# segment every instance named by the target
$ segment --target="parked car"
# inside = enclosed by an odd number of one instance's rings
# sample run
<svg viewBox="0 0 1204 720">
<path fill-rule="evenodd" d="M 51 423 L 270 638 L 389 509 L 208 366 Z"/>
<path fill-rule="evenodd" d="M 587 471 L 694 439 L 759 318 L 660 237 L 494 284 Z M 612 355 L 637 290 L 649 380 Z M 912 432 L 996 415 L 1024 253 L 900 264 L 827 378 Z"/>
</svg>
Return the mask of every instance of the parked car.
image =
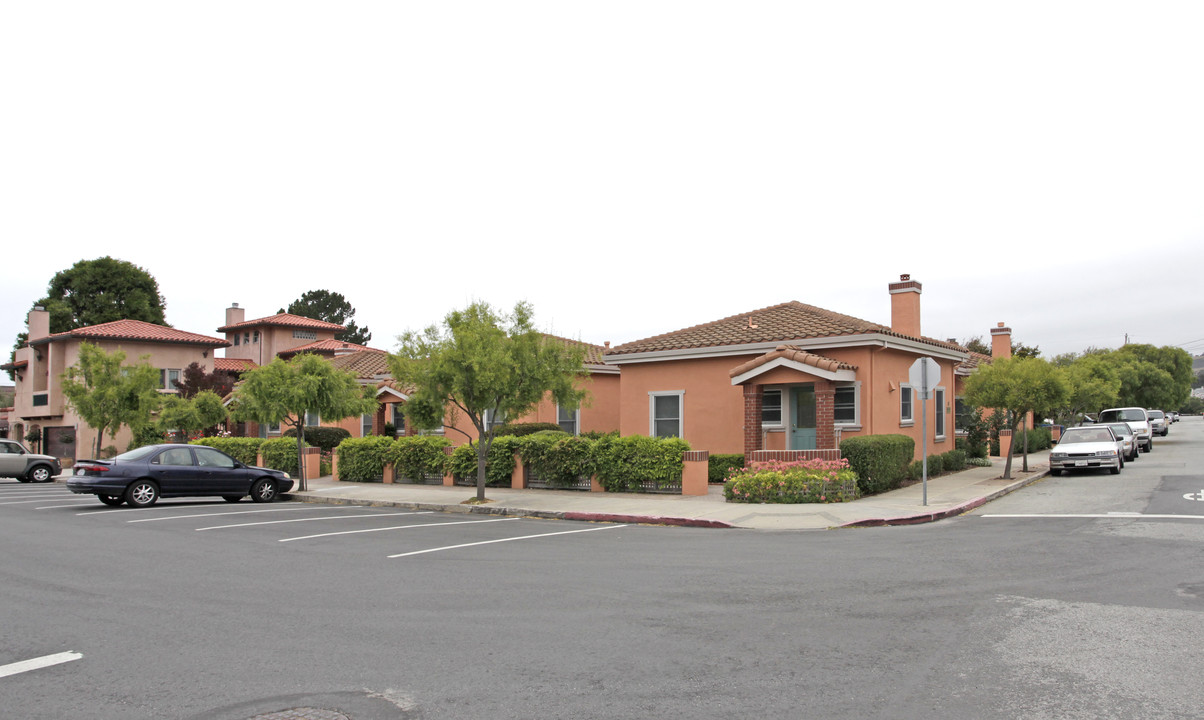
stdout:
<svg viewBox="0 0 1204 720">
<path fill-rule="evenodd" d="M 1140 449 L 1146 452 L 1152 451 L 1152 431 L 1145 409 L 1138 407 L 1127 407 L 1106 409 L 1099 414 L 1097 419 L 1099 423 L 1109 424 L 1116 422 L 1125 422 L 1131 426 L 1138 438 Z"/>
<path fill-rule="evenodd" d="M 1163 411 L 1159 410 L 1147 410 L 1147 415 L 1149 418 L 1152 434 L 1155 434 L 1166 437 L 1169 431 L 1169 424 Z"/>
<path fill-rule="evenodd" d="M 56 457 L 32 453 L 17 440 L 0 439 L 0 477 L 16 478 L 21 482 L 48 482 L 62 472 L 61 463 Z"/>
<path fill-rule="evenodd" d="M 1118 474 L 1123 466 L 1123 461 L 1116 437 L 1107 425 L 1097 425 L 1092 427 L 1068 428 L 1050 454 L 1050 464 L 1051 474 L 1057 476 L 1066 470 L 1107 468 L 1112 474 Z"/>
<path fill-rule="evenodd" d="M 1177 411 L 1171 411 L 1167 413 L 1168 417 L 1172 423 L 1179 422 L 1180 417 L 1180 413 Z"/>
<path fill-rule="evenodd" d="M 230 502 L 236 502 L 249 494 L 255 502 L 271 502 L 292 488 L 293 482 L 288 474 L 280 471 L 247 465 L 212 447 L 196 445 L 162 444 L 141 447 L 119 455 L 110 460 L 84 460 L 77 463 L 72 476 L 66 484 L 70 491 L 80 494 L 95 494 L 104 504 L 116 506 L 124 502 L 133 507 L 146 507 L 152 505 L 161 497 L 220 496 Z"/>
<path fill-rule="evenodd" d="M 1125 461 L 1133 461 L 1139 458 L 1139 448 L 1137 438 L 1133 430 L 1127 423 L 1120 422 L 1107 425 L 1121 442 L 1122 450 L 1122 456 Z"/>
</svg>

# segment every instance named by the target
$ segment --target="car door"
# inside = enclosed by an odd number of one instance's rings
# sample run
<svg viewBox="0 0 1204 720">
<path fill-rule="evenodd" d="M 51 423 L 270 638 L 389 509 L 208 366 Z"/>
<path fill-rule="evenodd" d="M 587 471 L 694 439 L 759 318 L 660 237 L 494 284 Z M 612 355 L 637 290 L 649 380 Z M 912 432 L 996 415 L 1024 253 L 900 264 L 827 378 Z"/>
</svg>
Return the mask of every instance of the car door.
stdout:
<svg viewBox="0 0 1204 720">
<path fill-rule="evenodd" d="M 201 472 L 196 465 L 192 450 L 189 446 L 182 445 L 165 449 L 148 463 L 149 475 L 159 484 L 161 495 L 165 496 L 176 495 L 188 495 L 200 492 L 201 484 Z"/>
<path fill-rule="evenodd" d="M 231 457 L 215 449 L 206 447 L 194 447 L 193 451 L 196 457 L 198 468 L 201 474 L 202 491 L 224 495 L 246 495 L 249 491 L 249 473 Z"/>
<path fill-rule="evenodd" d="M 0 477 L 17 477 L 23 474 L 25 467 L 25 461 L 22 448 L 14 442 L 0 441 Z"/>
</svg>

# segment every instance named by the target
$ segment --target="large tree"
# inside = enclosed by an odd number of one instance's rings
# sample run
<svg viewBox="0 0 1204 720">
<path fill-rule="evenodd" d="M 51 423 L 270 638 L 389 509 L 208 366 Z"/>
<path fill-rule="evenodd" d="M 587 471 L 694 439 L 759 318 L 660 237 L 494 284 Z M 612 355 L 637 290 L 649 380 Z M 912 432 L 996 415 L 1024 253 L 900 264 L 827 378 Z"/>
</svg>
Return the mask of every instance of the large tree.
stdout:
<svg viewBox="0 0 1204 720">
<path fill-rule="evenodd" d="M 1065 405 L 1068 391 L 1066 382 L 1060 369 L 1038 357 L 995 359 L 992 363 L 981 366 L 966 380 L 964 400 L 975 407 L 992 409 L 1005 414 L 1005 429 L 1010 430 L 1015 440 L 1018 427 L 1029 412 L 1041 412 Z M 1010 479 L 1013 450 L 1006 457 L 1003 478 Z M 1027 453 L 1023 459 L 1027 471 Z"/>
<path fill-rule="evenodd" d="M 979 335 L 963 340 L 959 344 L 972 352 L 990 356 L 993 353 L 991 347 L 984 341 L 983 336 Z M 1038 346 L 1029 346 L 1017 343 L 1013 341 L 1010 346 L 1013 357 L 1038 357 L 1040 353 Z"/>
<path fill-rule="evenodd" d="M 333 421 L 374 412 L 378 405 L 372 388 L 358 383 L 354 374 L 336 369 L 324 358 L 308 353 L 301 353 L 286 361 L 278 357 L 268 364 L 245 373 L 235 390 L 234 413 L 236 418 L 262 423 L 278 423 L 296 428 L 300 491 L 307 489 L 303 469 L 304 426 L 306 413 L 314 413 L 324 420 Z"/>
<path fill-rule="evenodd" d="M 342 325 L 346 328 L 335 336 L 338 340 L 364 345 L 371 339 L 371 334 L 367 327 L 357 327 L 353 319 L 357 311 L 342 294 L 322 289 L 308 291 L 288 306 L 287 312 L 292 314 Z"/>
<path fill-rule="evenodd" d="M 80 344 L 78 362 L 64 373 L 62 379 L 62 391 L 67 401 L 87 424 L 97 431 L 95 457 L 100 457 L 103 437 L 106 430 L 112 439 L 123 424 L 137 429 L 150 422 L 153 414 L 161 402 L 161 397 L 157 390 L 159 385 L 159 372 L 144 359 L 132 367 L 123 366 L 126 356 L 122 350 L 109 353 L 94 345 L 84 342 Z"/>
<path fill-rule="evenodd" d="M 1054 410 L 1061 424 L 1076 424 L 1084 413 L 1093 412 L 1117 405 L 1121 386 L 1120 374 L 1116 363 L 1112 361 L 1105 355 L 1092 354 L 1082 356 L 1060 367 L 1067 382 L 1066 404 Z"/>
<path fill-rule="evenodd" d="M 534 328 L 532 306 L 519 302 L 510 314 L 499 314 L 486 303 L 478 302 L 447 314 L 441 327 L 431 326 L 421 333 L 408 331 L 399 338 L 400 347 L 388 360 L 394 378 L 413 390 L 404 411 L 413 424 L 422 428 L 445 427 L 463 432 L 447 421 L 449 414 L 466 418 L 476 430 L 476 439 L 464 432 L 477 454 L 477 501 L 485 501 L 486 460 L 498 425 L 490 419 L 518 418 L 532 411 L 549 392 L 561 407 L 577 408 L 587 395 L 578 382 L 586 377 L 583 347 L 546 336 Z"/>
<path fill-rule="evenodd" d="M 227 421 L 229 414 L 220 396 L 210 390 L 203 390 L 190 397 L 178 396 L 166 396 L 158 418 L 158 428 L 164 432 L 179 432 L 186 438 L 190 435 L 218 425 Z"/>
<path fill-rule="evenodd" d="M 49 329 L 52 334 L 92 325 L 124 319 L 131 319 L 165 325 L 165 303 L 156 281 L 146 270 L 126 261 L 106 256 L 92 260 L 81 260 L 69 268 L 56 273 L 49 283 L 46 296 L 34 303 L 31 307 L 42 306 L 49 314 Z M 28 331 L 17 335 L 13 351 L 28 342 Z"/>
<path fill-rule="evenodd" d="M 1122 381 L 1120 404 L 1150 408 L 1176 408 L 1190 396 L 1192 377 L 1192 359 L 1190 354 L 1183 349 L 1169 346 L 1157 347 L 1147 344 L 1128 344 L 1115 351 L 1112 356 L 1119 362 Z"/>
</svg>

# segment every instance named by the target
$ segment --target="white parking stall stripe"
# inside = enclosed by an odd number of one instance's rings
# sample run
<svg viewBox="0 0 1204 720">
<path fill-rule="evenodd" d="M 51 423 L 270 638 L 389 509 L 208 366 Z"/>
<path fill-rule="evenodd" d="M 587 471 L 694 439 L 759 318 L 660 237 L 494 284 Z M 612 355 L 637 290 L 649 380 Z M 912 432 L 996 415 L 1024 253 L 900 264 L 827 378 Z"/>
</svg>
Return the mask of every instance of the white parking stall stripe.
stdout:
<svg viewBox="0 0 1204 720">
<path fill-rule="evenodd" d="M 95 502 L 94 500 L 78 500 L 74 501 L 65 501 L 65 504 L 52 505 L 33 508 L 36 510 L 53 509 L 67 507 L 78 507 L 86 503 Z"/>
<path fill-rule="evenodd" d="M 0 666 L 0 678 L 81 659 L 83 654 L 73 652 L 63 652 L 38 658 Z"/>
<path fill-rule="evenodd" d="M 45 502 L 62 496 L 53 495 L 51 496 L 44 496 L 33 499 L 31 499 L 16 501 L 0 502 L 0 505 L 30 504 Z"/>
<path fill-rule="evenodd" d="M 1200 515 L 1172 514 L 1145 514 L 1133 512 L 1112 512 L 1101 514 L 985 514 L 980 517 L 987 518 L 1028 518 L 1095 519 L 1195 519 L 1204 520 L 1204 516 Z"/>
<path fill-rule="evenodd" d="M 533 539 L 561 535 L 589 532 L 627 527 L 626 524 L 614 525 L 574 530 L 498 539 L 435 548 L 387 556 L 391 559 L 455 549 L 513 541 Z"/>
<path fill-rule="evenodd" d="M 307 518 L 254 522 L 205 527 L 195 529 L 198 531 L 266 525 L 304 522 L 324 520 L 331 520 L 357 518 L 367 518 L 412 515 L 421 515 L 432 514 L 434 511 L 407 511 L 409 512 L 385 513 L 371 513 L 360 515 L 350 515 L 326 516 Z"/>
<path fill-rule="evenodd" d="M 400 530 L 431 527 L 443 527 L 455 525 L 489 523 L 509 521 L 523 519 L 514 517 L 495 519 L 433 523 L 414 525 L 397 526 L 327 533 L 282 539 L 277 542 L 286 542 L 342 535 L 346 535 L 393 530 Z"/>
<path fill-rule="evenodd" d="M 193 514 L 139 519 L 126 521 L 130 523 L 151 522 L 155 521 L 209 517 L 217 517 L 233 515 L 285 512 L 304 510 L 313 510 L 318 509 L 316 506 L 309 505 L 303 506 L 268 509 L 241 511 L 232 511 L 213 513 L 199 513 Z M 355 509 L 357 506 L 345 506 L 349 509 Z"/>
</svg>

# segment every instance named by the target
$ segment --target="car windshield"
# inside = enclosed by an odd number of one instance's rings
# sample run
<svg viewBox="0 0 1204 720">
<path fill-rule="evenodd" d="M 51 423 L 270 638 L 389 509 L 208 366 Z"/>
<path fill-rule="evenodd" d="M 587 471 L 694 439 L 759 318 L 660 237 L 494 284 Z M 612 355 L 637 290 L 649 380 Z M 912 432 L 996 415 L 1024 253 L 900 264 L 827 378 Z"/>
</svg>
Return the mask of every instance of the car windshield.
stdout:
<svg viewBox="0 0 1204 720">
<path fill-rule="evenodd" d="M 122 461 L 135 461 L 143 459 L 155 452 L 157 448 L 153 446 L 143 446 L 115 456 L 113 460 Z"/>
<path fill-rule="evenodd" d="M 1076 428 L 1067 430 L 1063 436 L 1059 444 L 1068 444 L 1102 442 L 1116 442 L 1107 428 L 1101 427 L 1099 428 Z"/>
<path fill-rule="evenodd" d="M 1157 419 L 1163 419 L 1164 415 L 1163 411 L 1157 410 L 1151 410 L 1147 412 L 1149 417 Z"/>
<path fill-rule="evenodd" d="M 1101 414 L 1100 420 L 1106 422 L 1124 421 L 1127 422 L 1145 422 L 1147 419 L 1145 411 L 1137 409 L 1109 410 Z"/>
<path fill-rule="evenodd" d="M 1133 435 L 1131 428 L 1127 424 L 1119 423 L 1118 424 L 1108 425 L 1117 436 L 1129 435 Z"/>
</svg>

